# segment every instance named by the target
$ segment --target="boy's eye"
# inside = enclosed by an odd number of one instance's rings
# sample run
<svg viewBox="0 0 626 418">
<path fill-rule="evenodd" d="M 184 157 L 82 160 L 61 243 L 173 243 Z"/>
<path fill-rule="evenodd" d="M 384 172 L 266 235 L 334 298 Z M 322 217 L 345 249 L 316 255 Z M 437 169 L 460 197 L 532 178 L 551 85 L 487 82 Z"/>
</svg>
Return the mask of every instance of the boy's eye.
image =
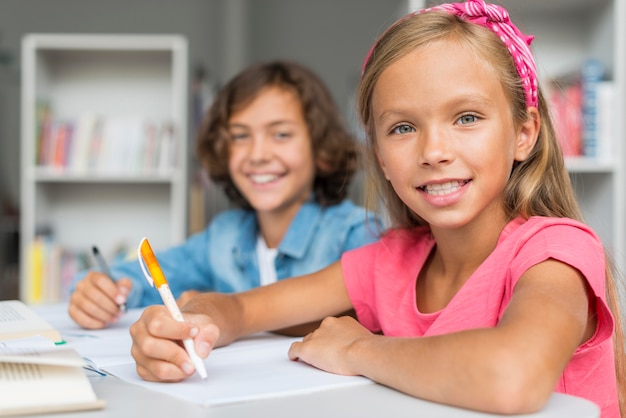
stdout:
<svg viewBox="0 0 626 418">
<path fill-rule="evenodd" d="M 249 136 L 247 133 L 232 133 L 231 131 L 230 137 L 233 142 L 244 140 L 250 137 Z"/>
<path fill-rule="evenodd" d="M 288 138 L 292 136 L 290 132 L 282 131 L 280 132 L 275 132 L 275 137 L 281 139 L 283 139 Z"/>
<path fill-rule="evenodd" d="M 462 115 L 457 121 L 458 124 L 469 124 L 474 123 L 478 120 L 477 116 L 470 114 L 464 114 L 466 115 Z"/>
<path fill-rule="evenodd" d="M 403 125 L 399 125 L 393 128 L 392 133 L 399 134 L 405 134 L 409 133 L 414 132 L 414 128 L 409 125 L 405 124 L 401 124 Z"/>
</svg>

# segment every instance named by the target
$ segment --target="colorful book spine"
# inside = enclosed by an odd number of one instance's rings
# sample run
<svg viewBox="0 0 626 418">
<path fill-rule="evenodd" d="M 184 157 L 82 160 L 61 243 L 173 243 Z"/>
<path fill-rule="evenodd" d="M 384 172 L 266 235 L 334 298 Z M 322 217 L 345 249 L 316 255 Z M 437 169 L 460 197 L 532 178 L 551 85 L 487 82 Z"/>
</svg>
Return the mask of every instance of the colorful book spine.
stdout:
<svg viewBox="0 0 626 418">
<path fill-rule="evenodd" d="M 598 85 L 602 80 L 604 76 L 604 66 L 601 61 L 593 59 L 588 59 L 583 64 L 581 68 L 581 80 L 583 100 L 582 103 L 583 125 L 583 155 L 590 157 L 599 157 L 598 120 L 599 116 L 598 103 Z"/>
</svg>

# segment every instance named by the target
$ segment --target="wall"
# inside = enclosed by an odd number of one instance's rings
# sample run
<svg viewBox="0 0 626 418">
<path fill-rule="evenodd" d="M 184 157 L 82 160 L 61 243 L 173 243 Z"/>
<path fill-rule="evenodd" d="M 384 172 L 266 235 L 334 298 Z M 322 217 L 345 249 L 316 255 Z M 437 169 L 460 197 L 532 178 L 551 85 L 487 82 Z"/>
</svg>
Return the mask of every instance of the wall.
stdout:
<svg viewBox="0 0 626 418">
<path fill-rule="evenodd" d="M 16 204 L 19 200 L 19 117 L 20 91 L 19 87 L 20 43 L 23 35 L 30 32 L 45 33 L 180 33 L 192 40 L 189 53 L 191 64 L 199 62 L 210 62 L 216 58 L 218 37 L 217 29 L 213 21 L 219 10 L 219 2 L 200 0 L 134 0 L 130 1 L 116 0 L 103 1 L 81 0 L 1 0 L 0 5 L 0 50 L 10 57 L 10 62 L 0 66 L 0 197 L 4 197 Z"/>
<path fill-rule="evenodd" d="M 267 0 L 257 1 L 251 0 L 250 4 L 251 20 L 251 39 L 255 40 L 250 52 L 250 60 L 256 60 L 288 56 L 310 66 L 327 82 L 339 104 L 347 111 L 349 105 L 348 101 L 356 88 L 363 59 L 372 44 L 382 30 L 398 18 L 406 6 L 406 1 L 395 0 L 375 1 L 349 0 L 318 0 L 314 1 L 298 0 Z"/>
<path fill-rule="evenodd" d="M 327 82 L 340 106 L 348 113 L 351 105 L 349 101 L 357 83 L 361 62 L 370 45 L 380 32 L 404 10 L 405 0 L 315 0 L 109 0 L 105 1 L 85 0 L 1 0 L 0 5 L 0 201 L 7 199 L 15 205 L 19 203 L 19 105 L 20 101 L 19 76 L 21 38 L 26 33 L 177 33 L 187 36 L 189 43 L 190 71 L 198 64 L 205 65 L 218 85 L 252 62 L 276 58 L 292 58 L 310 66 Z"/>
</svg>

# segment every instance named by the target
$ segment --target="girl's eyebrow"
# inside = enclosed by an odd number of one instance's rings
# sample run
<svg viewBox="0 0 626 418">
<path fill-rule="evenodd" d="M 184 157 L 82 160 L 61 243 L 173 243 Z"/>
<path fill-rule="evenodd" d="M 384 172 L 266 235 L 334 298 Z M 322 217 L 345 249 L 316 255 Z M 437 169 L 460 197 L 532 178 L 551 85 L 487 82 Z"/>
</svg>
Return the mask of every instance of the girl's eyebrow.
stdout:
<svg viewBox="0 0 626 418">
<path fill-rule="evenodd" d="M 393 118 L 404 113 L 399 111 L 393 110 L 387 110 L 383 112 L 376 118 L 376 122 L 382 123 L 384 122 L 388 119 Z"/>
<path fill-rule="evenodd" d="M 474 94 L 462 94 L 464 95 L 456 96 L 444 104 L 447 106 L 476 106 L 483 107 L 492 105 L 493 101 L 484 95 Z M 391 118 L 399 115 L 403 115 L 407 113 L 404 109 L 390 109 L 382 112 L 376 119 L 380 122 L 384 122 L 387 118 Z M 414 108 L 409 109 L 414 111 Z"/>
</svg>

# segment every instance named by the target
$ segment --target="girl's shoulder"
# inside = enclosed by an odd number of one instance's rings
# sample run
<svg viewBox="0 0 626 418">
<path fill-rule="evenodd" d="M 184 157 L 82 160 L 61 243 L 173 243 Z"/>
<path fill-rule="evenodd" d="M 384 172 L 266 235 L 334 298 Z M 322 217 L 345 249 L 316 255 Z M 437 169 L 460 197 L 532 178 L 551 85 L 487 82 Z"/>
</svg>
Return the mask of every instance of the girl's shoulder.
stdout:
<svg viewBox="0 0 626 418">
<path fill-rule="evenodd" d="M 525 241 L 538 234 L 547 231 L 556 237 L 563 234 L 572 235 L 586 236 L 593 241 L 601 242 L 600 238 L 592 228 L 583 222 L 571 218 L 559 217 L 533 216 L 527 219 L 521 218 L 512 219 L 505 227 L 500 237 L 500 243 L 510 237 L 515 237 L 517 241 Z"/>
<path fill-rule="evenodd" d="M 590 227 L 582 222 L 568 218 L 546 217 L 531 217 L 526 220 L 518 218 L 510 222 L 501 233 L 494 255 L 498 260 L 510 260 L 502 263 L 514 265 L 521 272 L 538 262 L 551 258 L 564 262 L 584 271 L 581 263 L 602 266 L 601 270 L 604 270 L 605 251 L 602 241 Z"/>
</svg>

